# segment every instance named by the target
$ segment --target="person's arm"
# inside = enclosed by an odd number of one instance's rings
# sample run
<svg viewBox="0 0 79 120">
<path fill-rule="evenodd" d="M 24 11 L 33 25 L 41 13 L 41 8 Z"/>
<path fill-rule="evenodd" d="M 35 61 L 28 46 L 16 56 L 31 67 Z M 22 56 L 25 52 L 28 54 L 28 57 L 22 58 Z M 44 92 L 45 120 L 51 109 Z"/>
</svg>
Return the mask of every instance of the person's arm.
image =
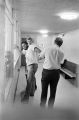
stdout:
<svg viewBox="0 0 79 120">
<path fill-rule="evenodd" d="M 38 59 L 39 60 L 46 58 L 45 57 L 45 50 L 44 50 L 39 54 Z"/>
<path fill-rule="evenodd" d="M 42 51 L 37 47 L 35 47 L 34 50 L 36 53 L 40 53 Z"/>
<path fill-rule="evenodd" d="M 62 67 L 64 67 L 65 59 L 64 53 L 62 53 L 61 55 L 61 59 L 60 62 L 61 60 L 60 65 Z"/>
<path fill-rule="evenodd" d="M 60 58 L 60 62 L 63 63 L 64 61 L 64 53 L 62 53 Z"/>
<path fill-rule="evenodd" d="M 67 61 L 67 59 L 64 59 L 62 63 L 61 64 L 61 68 L 64 67 L 64 66 Z"/>
<path fill-rule="evenodd" d="M 34 51 L 36 55 L 38 62 L 39 60 L 39 55 L 41 52 L 41 51 L 36 45 L 34 48 Z"/>
</svg>

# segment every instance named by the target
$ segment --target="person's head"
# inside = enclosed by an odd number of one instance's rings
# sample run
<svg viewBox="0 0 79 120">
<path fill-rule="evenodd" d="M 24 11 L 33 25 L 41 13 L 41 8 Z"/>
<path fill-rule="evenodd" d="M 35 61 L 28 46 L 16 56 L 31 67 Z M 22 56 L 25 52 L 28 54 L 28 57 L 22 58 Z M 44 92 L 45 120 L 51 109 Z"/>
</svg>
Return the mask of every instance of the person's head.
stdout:
<svg viewBox="0 0 79 120">
<path fill-rule="evenodd" d="M 63 42 L 62 38 L 58 37 L 57 37 L 54 42 L 54 43 L 60 47 L 63 43 Z"/>
<path fill-rule="evenodd" d="M 30 36 L 27 40 L 28 45 L 31 45 L 33 42 L 33 40 Z"/>
<path fill-rule="evenodd" d="M 27 46 L 27 45 L 24 41 L 22 44 L 22 49 L 26 50 Z"/>
</svg>

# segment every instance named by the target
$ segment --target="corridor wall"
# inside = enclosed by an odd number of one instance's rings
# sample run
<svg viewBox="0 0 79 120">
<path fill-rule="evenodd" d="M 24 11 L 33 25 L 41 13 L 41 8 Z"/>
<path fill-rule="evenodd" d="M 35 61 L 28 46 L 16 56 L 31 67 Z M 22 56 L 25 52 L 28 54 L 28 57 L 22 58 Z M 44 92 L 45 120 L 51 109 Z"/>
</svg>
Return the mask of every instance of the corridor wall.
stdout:
<svg viewBox="0 0 79 120">
<path fill-rule="evenodd" d="M 74 30 L 76 31 L 72 31 L 67 33 L 66 32 L 63 38 L 63 42 L 64 40 L 62 47 L 63 50 L 65 54 L 65 57 L 69 59 L 69 60 L 78 64 L 79 64 L 79 30 Z M 44 35 L 38 34 L 26 33 L 22 33 L 21 36 L 22 37 L 28 38 L 26 37 L 30 36 L 34 38 L 36 43 L 42 48 L 43 47 L 44 48 L 49 46 L 52 45 L 54 40 L 56 36 L 56 34 L 49 35 L 46 37 L 42 36 Z"/>
<path fill-rule="evenodd" d="M 66 33 L 65 34 L 63 37 L 63 42 L 64 40 L 62 47 L 63 50 L 65 55 L 65 59 L 67 59 L 72 62 L 77 64 L 77 84 L 79 87 L 79 30 L 76 30 Z M 55 34 L 49 35 L 46 37 L 42 36 L 44 35 L 38 34 L 30 34 L 31 37 L 34 37 L 36 40 L 36 42 L 41 49 L 42 50 L 47 47 L 49 46 L 49 47 L 53 44 L 54 40 L 57 35 Z M 29 34 L 28 33 L 24 34 L 26 33 L 23 34 L 22 32 L 22 37 L 27 37 Z"/>
<path fill-rule="evenodd" d="M 0 100 L 1 102 L 4 101 L 4 80 L 5 72 L 4 74 L 5 67 L 4 69 L 5 65 L 5 59 L 4 55 L 5 47 L 5 15 L 4 2 L 2 1 L 0 1 Z"/>
<path fill-rule="evenodd" d="M 65 33 L 63 45 L 63 49 L 65 53 L 66 58 L 67 58 L 71 61 L 76 63 L 79 64 L 79 30 L 75 30 L 75 31 L 70 32 L 66 34 Z"/>
<path fill-rule="evenodd" d="M 5 4 L 4 2 L 5 8 L 5 92 L 4 96 L 5 98 L 4 99 L 6 100 L 9 93 L 10 88 L 12 80 L 13 80 L 13 63 L 14 61 L 13 56 L 14 58 L 13 53 L 13 15 L 12 11 L 13 13 L 12 8 L 12 3 L 11 5 L 12 0 L 11 1 L 7 0 L 5 0 Z"/>
<path fill-rule="evenodd" d="M 64 43 L 63 41 L 63 50 L 65 54 L 65 58 L 73 63 L 77 64 L 76 77 L 77 86 L 79 87 L 79 30 L 74 30 L 76 31 L 72 31 L 66 34 L 65 35 L 63 39 Z"/>
<path fill-rule="evenodd" d="M 6 56 L 5 56 L 7 60 L 5 67 L 6 72 L 5 70 L 6 75 L 5 77 L 6 81 L 5 94 L 5 100 L 9 102 L 13 102 L 14 101 L 14 97 L 17 81 L 19 72 L 18 71 L 20 68 L 20 55 L 19 51 L 20 47 L 20 31 L 19 24 L 16 17 L 16 12 L 12 7 L 12 0 L 11 1 L 7 0 L 5 2 L 5 52 Z M 17 64 L 17 69 L 16 67 Z"/>
<path fill-rule="evenodd" d="M 13 101 L 14 97 L 14 95 L 17 79 L 17 77 L 15 81 L 15 67 L 17 62 L 19 62 L 18 67 L 20 67 L 20 60 L 17 59 L 20 59 L 19 57 L 20 56 L 15 54 L 18 53 L 18 49 L 16 53 L 15 52 L 14 52 L 16 48 L 20 47 L 20 30 L 19 25 L 16 19 L 15 20 L 12 4 L 12 0 L 1 0 L 0 3 L 0 102 L 4 102 L 8 100 L 11 101 Z M 18 68 L 16 73 L 17 75 L 18 77 Z M 16 61 L 14 63 L 14 57 Z M 18 56 L 17 58 L 15 56 Z M 14 47 L 17 46 L 18 46 L 18 47 Z M 18 24 L 15 24 L 16 23 Z"/>
<path fill-rule="evenodd" d="M 46 37 L 44 36 L 39 33 L 21 33 L 21 38 L 28 38 L 29 36 L 33 38 L 35 43 L 41 48 L 39 49 L 44 49 L 45 47 L 49 46 L 54 42 L 52 42 L 56 36 L 57 35 L 51 34 L 53 35 L 49 35 Z"/>
</svg>

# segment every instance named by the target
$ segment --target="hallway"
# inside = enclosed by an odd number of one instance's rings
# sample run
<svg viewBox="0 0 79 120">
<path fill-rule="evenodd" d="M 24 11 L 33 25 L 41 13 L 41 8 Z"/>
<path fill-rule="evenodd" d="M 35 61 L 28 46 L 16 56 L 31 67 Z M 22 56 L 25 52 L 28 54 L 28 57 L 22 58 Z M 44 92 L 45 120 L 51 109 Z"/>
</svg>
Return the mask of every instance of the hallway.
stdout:
<svg viewBox="0 0 79 120">
<path fill-rule="evenodd" d="M 17 88 L 16 97 L 14 104 L 11 104 L 9 103 L 2 106 L 1 118 L 3 118 L 0 120 L 78 120 L 79 116 L 79 111 L 78 113 L 79 107 L 79 93 L 78 88 L 77 88 L 72 85 L 66 80 L 61 76 L 60 79 L 57 89 L 56 98 L 54 108 L 48 109 L 48 107 L 47 107 L 43 109 L 39 106 L 40 101 L 41 85 L 40 79 L 41 79 L 42 64 L 40 62 L 39 65 L 37 73 L 36 72 L 37 84 L 38 88 L 36 92 L 35 91 L 35 95 L 32 99 L 32 97 L 30 97 L 29 102 L 29 104 L 23 103 L 21 103 L 21 98 L 20 93 L 25 89 L 26 85 L 25 72 L 24 67 L 21 67 L 19 78 L 18 84 Z M 48 95 L 49 97 L 49 93 L 48 91 Z"/>
<path fill-rule="evenodd" d="M 53 119 L 51 118 L 58 117 L 56 120 L 60 119 L 59 114 L 63 116 L 62 119 L 67 120 L 75 120 L 74 118 L 76 114 L 79 115 L 79 62 L 79 0 L 26 0 L 0 0 L 0 120 L 33 120 L 37 119 L 48 120 L 48 118 Z M 65 57 L 69 62 L 70 60 L 69 66 L 71 70 L 72 73 L 75 74 L 78 88 L 76 86 L 71 84 L 68 80 L 64 79 L 62 75 L 60 78 L 57 89 L 55 102 L 54 106 L 51 110 L 51 112 L 48 108 L 46 103 L 46 109 L 41 109 L 40 105 L 41 87 L 42 62 L 39 63 L 38 70 L 36 74 L 37 89 L 33 98 L 31 96 L 28 104 L 24 103 L 21 102 L 21 97 L 20 93 L 25 89 L 26 85 L 25 71 L 23 66 L 20 70 L 21 63 L 22 42 L 26 42 L 29 37 L 33 38 L 34 42 L 41 50 L 41 51 L 45 49 L 46 47 L 50 47 L 54 43 L 54 39 L 57 37 L 61 37 L 63 40 L 63 44 L 62 49 L 65 55 Z M 62 19 L 60 15 L 58 14 L 64 11 L 68 11 L 67 14 L 71 13 L 66 19 Z M 74 10 L 78 14 L 77 18 L 69 18 L 69 16 L 72 17 L 72 13 L 74 13 Z M 16 93 L 16 97 L 15 94 L 17 79 L 18 81 L 17 89 Z M 71 119 L 65 119 L 67 118 L 66 112 L 70 118 Z M 48 91 L 48 99 L 50 94 L 49 89 Z M 15 102 L 14 99 L 14 95 L 15 96 Z M 73 65 L 70 65 L 71 62 Z M 74 67 L 74 63 L 76 67 Z"/>
<path fill-rule="evenodd" d="M 60 79 L 59 83 L 58 84 L 57 90 L 55 103 L 54 107 L 57 108 L 64 108 L 75 109 L 79 108 L 79 103 L 78 105 L 79 101 L 79 93 L 78 88 L 77 88 L 70 83 L 61 76 Z M 36 75 L 37 85 L 38 87 L 35 93 L 35 94 L 34 98 L 30 97 L 29 104 L 37 106 L 39 106 L 40 102 L 41 86 L 41 77 L 42 67 L 42 63 L 39 63 L 38 71 L 37 71 Z M 26 82 L 25 73 L 24 67 L 21 67 L 19 78 L 17 89 L 15 103 L 19 102 L 17 103 L 20 103 L 21 102 L 20 93 L 24 90 L 26 86 Z M 49 89 L 48 91 L 48 98 L 49 96 Z"/>
</svg>

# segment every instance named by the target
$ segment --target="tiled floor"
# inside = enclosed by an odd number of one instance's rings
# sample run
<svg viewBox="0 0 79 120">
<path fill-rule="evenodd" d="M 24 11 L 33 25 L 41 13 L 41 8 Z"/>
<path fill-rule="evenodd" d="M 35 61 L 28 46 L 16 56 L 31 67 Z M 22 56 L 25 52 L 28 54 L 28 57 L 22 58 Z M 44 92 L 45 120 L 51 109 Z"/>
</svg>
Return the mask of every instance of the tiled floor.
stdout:
<svg viewBox="0 0 79 120">
<path fill-rule="evenodd" d="M 60 79 L 60 80 L 58 84 L 56 95 L 56 98 L 54 107 L 67 108 L 78 108 L 79 106 L 79 88 L 77 88 L 71 84 L 61 76 Z M 36 92 L 35 91 L 35 95 L 34 98 L 30 97 L 29 103 L 33 105 L 35 105 L 39 106 L 40 101 L 41 89 L 41 76 L 42 68 L 42 64 L 39 64 L 38 70 L 36 74 L 37 84 L 38 88 Z M 26 82 L 25 73 L 24 67 L 22 67 L 20 72 L 19 81 L 17 89 L 17 92 L 16 101 L 14 101 L 20 103 L 21 102 L 20 99 L 20 92 L 24 90 L 26 86 Z M 48 92 L 48 98 L 49 96 L 49 90 Z"/>
</svg>

